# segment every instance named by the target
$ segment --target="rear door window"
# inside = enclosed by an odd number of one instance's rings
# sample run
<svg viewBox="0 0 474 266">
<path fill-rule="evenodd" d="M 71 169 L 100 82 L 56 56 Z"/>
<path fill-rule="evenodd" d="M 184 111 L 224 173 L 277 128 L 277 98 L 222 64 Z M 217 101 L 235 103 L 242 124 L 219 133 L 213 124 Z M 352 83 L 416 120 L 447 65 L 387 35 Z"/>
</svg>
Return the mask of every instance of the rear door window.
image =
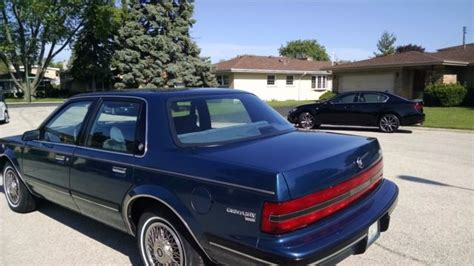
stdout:
<svg viewBox="0 0 474 266">
<path fill-rule="evenodd" d="M 355 102 L 356 94 L 354 93 L 350 93 L 352 94 L 342 95 L 338 97 L 333 100 L 332 101 L 332 102 L 337 103 L 342 103 L 340 104 L 349 103 L 353 103 Z"/>
<path fill-rule="evenodd" d="M 361 93 L 361 94 L 359 97 L 358 102 L 363 103 L 382 103 L 387 101 L 388 97 L 388 96 L 378 93 Z"/>
<path fill-rule="evenodd" d="M 104 101 L 101 105 L 88 135 L 86 143 L 86 147 L 124 153 L 134 154 L 135 144 L 137 124 L 141 106 L 138 102 L 117 101 L 113 101 Z"/>
</svg>

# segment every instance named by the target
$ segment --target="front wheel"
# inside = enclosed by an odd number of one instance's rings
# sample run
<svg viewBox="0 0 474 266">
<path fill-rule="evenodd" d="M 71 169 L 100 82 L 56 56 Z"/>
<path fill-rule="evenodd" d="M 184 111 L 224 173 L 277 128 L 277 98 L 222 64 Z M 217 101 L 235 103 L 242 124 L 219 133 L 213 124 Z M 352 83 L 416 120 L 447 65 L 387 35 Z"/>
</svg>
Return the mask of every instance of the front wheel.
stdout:
<svg viewBox="0 0 474 266">
<path fill-rule="evenodd" d="M 25 213 L 33 211 L 36 209 L 36 201 L 33 195 L 32 196 L 25 185 L 24 185 L 17 172 L 10 163 L 7 163 L 4 168 L 3 173 L 3 186 L 5 195 L 9 206 L 13 211 L 21 213 Z"/>
<path fill-rule="evenodd" d="M 137 234 L 138 238 L 138 245 L 144 265 L 203 265 L 204 263 L 201 257 L 184 235 L 184 232 L 180 232 L 178 228 L 181 228 L 175 219 L 161 214 L 157 211 L 150 211 L 144 213 L 140 218 Z"/>
<path fill-rule="evenodd" d="M 400 121 L 398 117 L 396 115 L 392 114 L 386 114 L 382 116 L 379 121 L 379 129 L 383 132 L 392 133 L 398 130 L 398 129 L 400 125 Z"/>
<path fill-rule="evenodd" d="M 319 125 L 316 121 L 316 118 L 311 113 L 307 112 L 302 112 L 298 117 L 298 124 L 301 128 L 306 129 L 311 129 L 319 127 Z"/>
</svg>

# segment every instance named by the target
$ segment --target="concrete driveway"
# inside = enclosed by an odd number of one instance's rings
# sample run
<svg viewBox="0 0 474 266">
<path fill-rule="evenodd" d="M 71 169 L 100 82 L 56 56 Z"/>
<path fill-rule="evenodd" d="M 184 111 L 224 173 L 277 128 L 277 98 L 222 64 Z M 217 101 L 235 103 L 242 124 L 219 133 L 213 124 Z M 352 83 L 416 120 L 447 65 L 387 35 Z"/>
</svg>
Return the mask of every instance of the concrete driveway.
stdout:
<svg viewBox="0 0 474 266">
<path fill-rule="evenodd" d="M 393 214 L 391 227 L 365 254 L 348 258 L 342 265 L 356 265 L 379 264 L 392 265 L 453 264 L 460 265 L 471 264 L 474 258 L 474 134 L 470 132 L 463 132 L 414 128 L 405 129 L 399 133 L 384 134 L 371 130 L 352 130 L 337 128 L 322 128 L 326 131 L 367 136 L 378 138 L 384 151 L 385 177 L 394 181 L 400 187 L 400 193 L 398 206 Z M 68 210 L 50 203 L 41 204 L 39 211 L 28 214 L 17 214 L 10 211 L 2 194 L 0 200 L 0 265 L 37 264 L 59 265 L 66 264 L 137 264 L 139 259 L 134 238 Z M 55 107 L 39 107 L 35 108 L 11 108 L 11 124 L 0 126 L 0 137 L 17 134 L 36 127 Z M 4 188 L 0 187 L 0 195 Z"/>
</svg>

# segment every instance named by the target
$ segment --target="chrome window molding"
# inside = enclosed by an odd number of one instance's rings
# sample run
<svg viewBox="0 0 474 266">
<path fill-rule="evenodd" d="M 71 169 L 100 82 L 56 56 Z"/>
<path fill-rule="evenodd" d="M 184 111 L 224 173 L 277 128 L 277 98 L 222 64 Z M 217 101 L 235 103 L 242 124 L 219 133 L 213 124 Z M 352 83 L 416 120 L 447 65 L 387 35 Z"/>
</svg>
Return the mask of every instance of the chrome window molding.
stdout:
<svg viewBox="0 0 474 266">
<path fill-rule="evenodd" d="M 164 201 L 157 197 L 149 195 L 136 195 L 131 198 L 128 194 L 124 200 L 124 204 L 122 204 L 122 214 L 124 222 L 129 234 L 136 236 L 136 234 L 133 229 L 130 220 L 130 204 L 134 202 L 137 198 L 150 198 L 155 200 L 163 204 L 173 212 L 179 219 L 183 224 L 193 238 L 194 240 L 201 250 L 210 261 L 214 261 L 209 255 L 198 240 L 194 233 L 191 229 L 188 224 L 184 219 L 174 208 Z"/>
</svg>

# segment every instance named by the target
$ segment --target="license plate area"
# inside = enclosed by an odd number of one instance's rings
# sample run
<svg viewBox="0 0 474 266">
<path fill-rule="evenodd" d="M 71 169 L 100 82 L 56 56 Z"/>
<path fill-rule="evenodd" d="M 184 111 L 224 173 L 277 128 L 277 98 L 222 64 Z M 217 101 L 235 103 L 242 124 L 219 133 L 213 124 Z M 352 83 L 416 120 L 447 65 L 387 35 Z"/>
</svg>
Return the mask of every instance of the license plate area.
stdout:
<svg viewBox="0 0 474 266">
<path fill-rule="evenodd" d="M 372 244 L 379 238 L 380 234 L 380 230 L 379 221 L 377 221 L 369 227 L 367 237 L 367 247 L 368 247 Z"/>
</svg>

